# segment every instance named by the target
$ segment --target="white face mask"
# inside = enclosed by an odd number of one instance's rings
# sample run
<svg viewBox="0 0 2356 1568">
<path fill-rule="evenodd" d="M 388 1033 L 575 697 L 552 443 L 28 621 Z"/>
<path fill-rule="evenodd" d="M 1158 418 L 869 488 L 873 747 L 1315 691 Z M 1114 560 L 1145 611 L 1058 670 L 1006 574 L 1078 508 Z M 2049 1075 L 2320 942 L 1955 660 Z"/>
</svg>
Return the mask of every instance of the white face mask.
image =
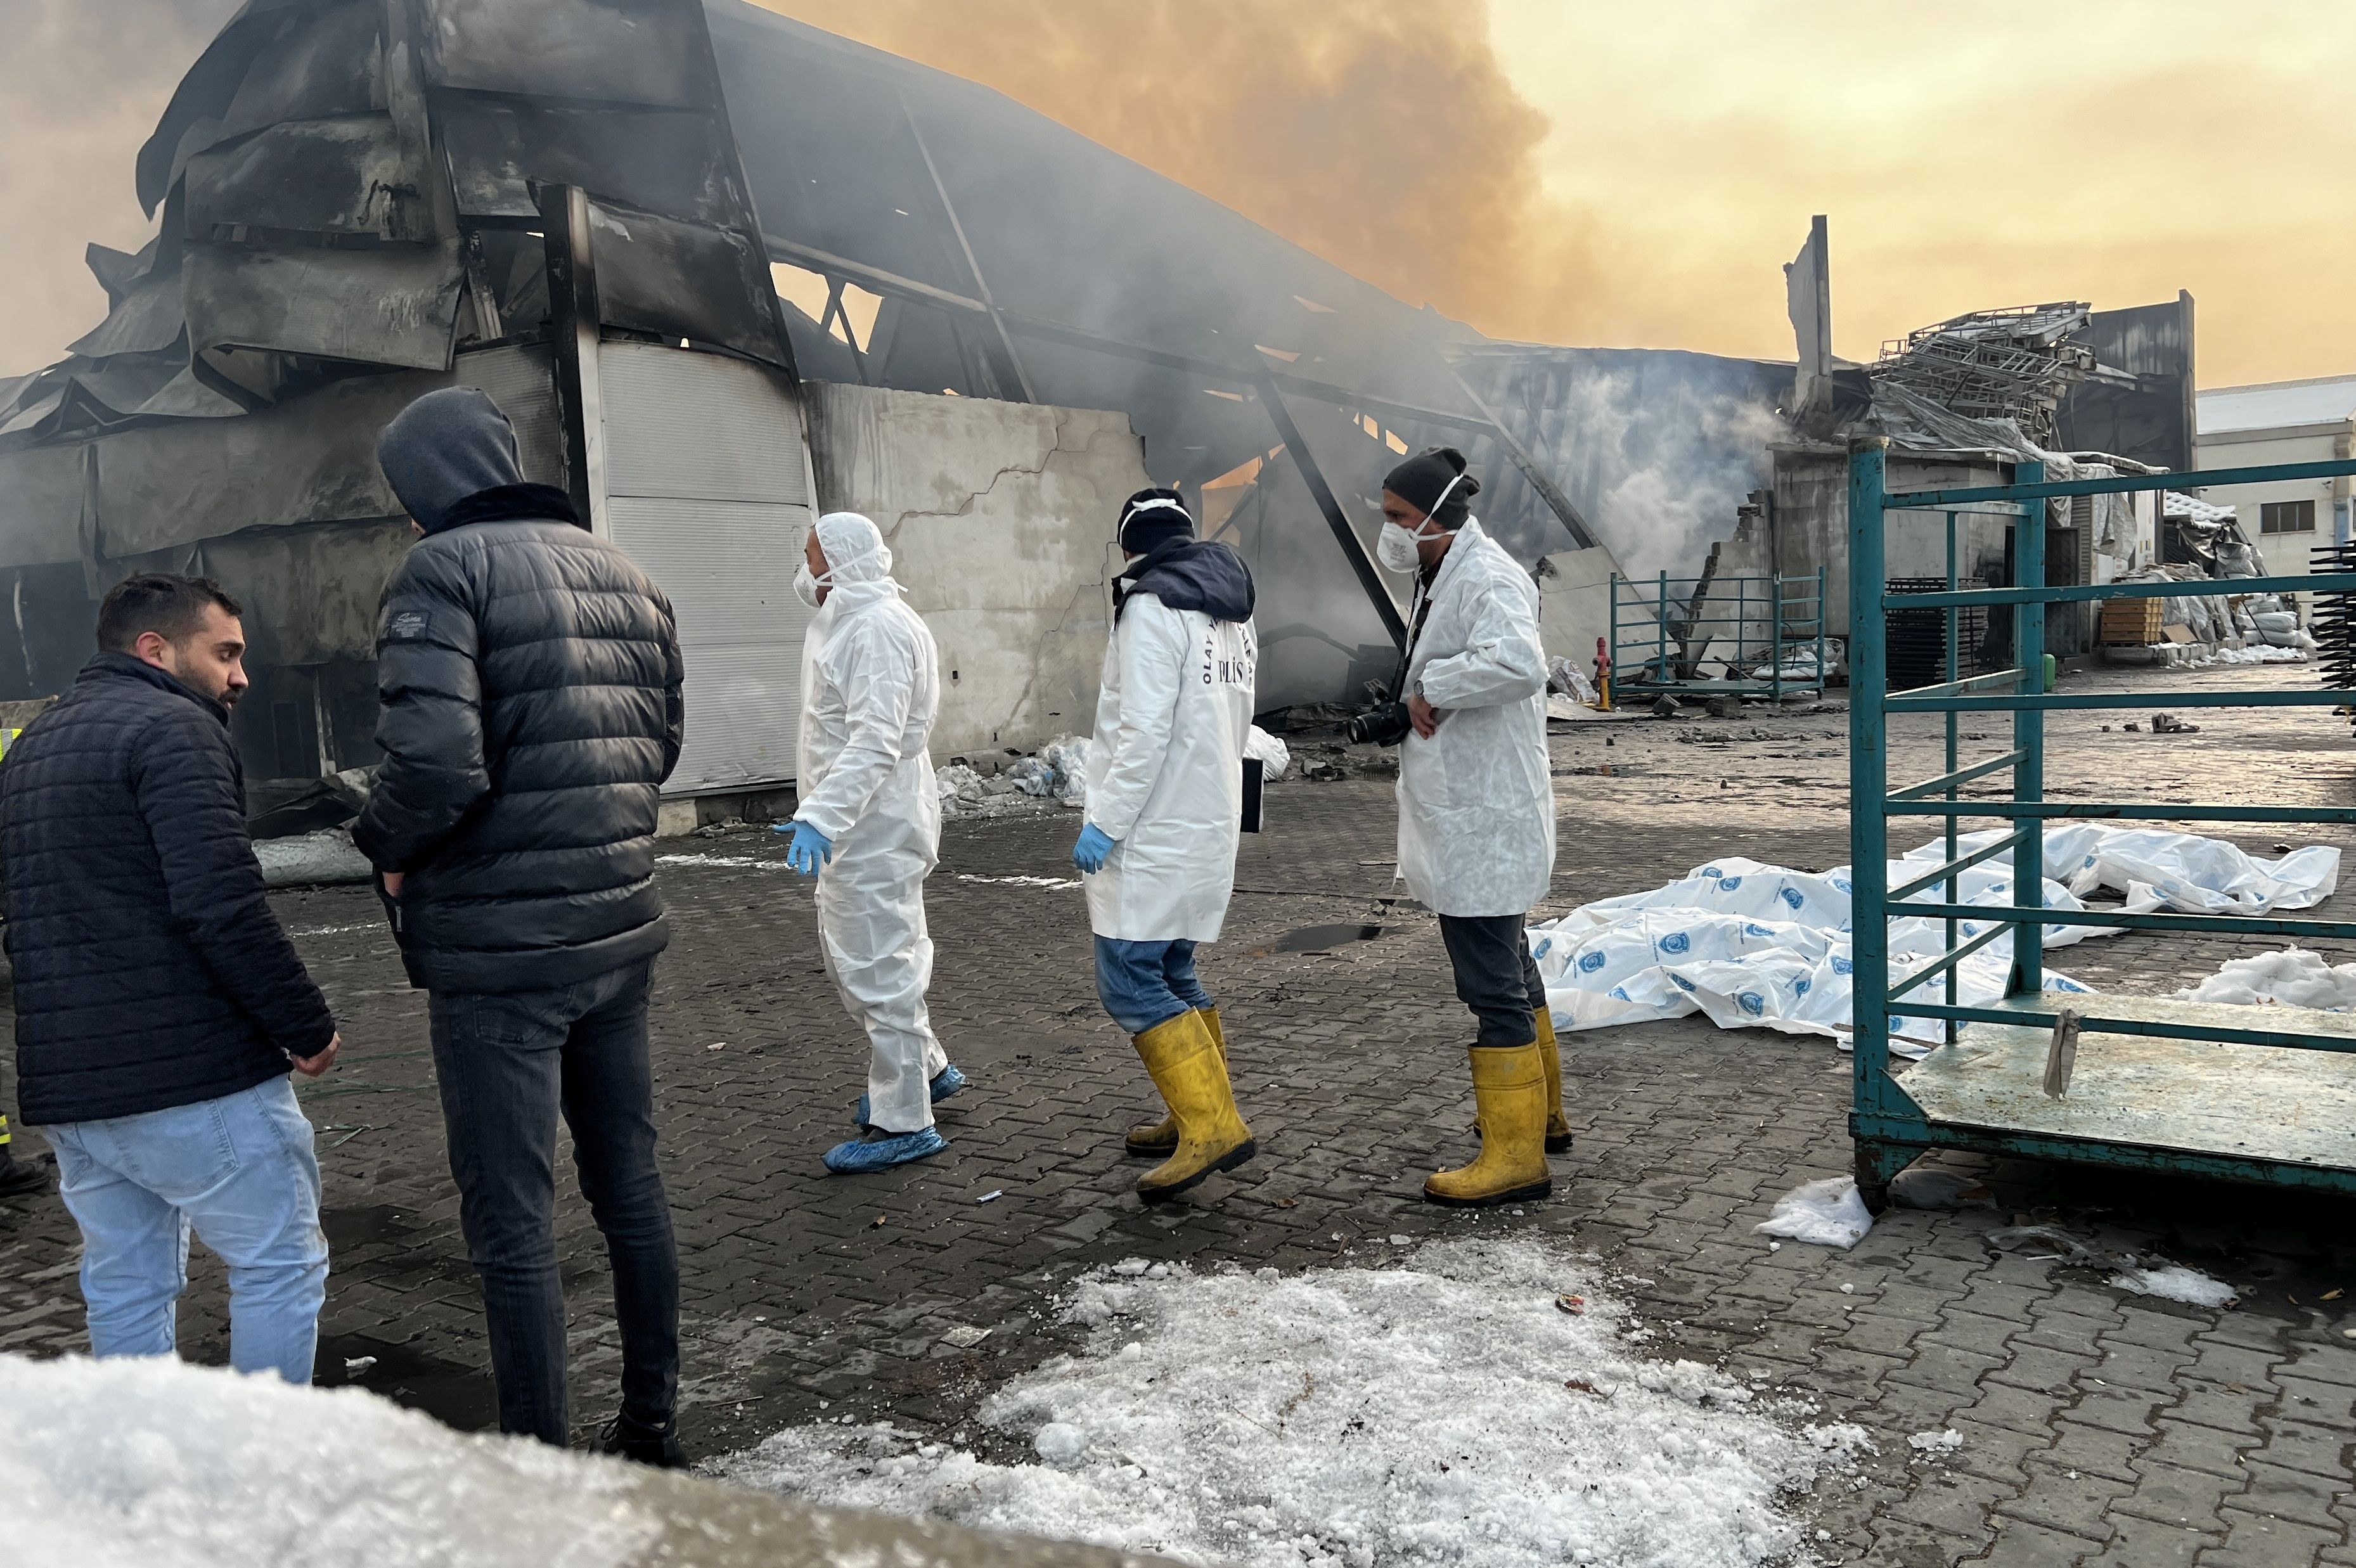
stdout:
<svg viewBox="0 0 2356 1568">
<path fill-rule="evenodd" d="M 793 587 L 796 597 L 809 608 L 817 609 L 820 607 L 819 588 L 833 585 L 843 568 L 835 566 L 823 575 L 813 575 L 805 558 L 798 567 Z M 844 565 L 854 565 L 872 558 L 877 552 L 872 550 L 867 554 L 857 557 Z"/>
<path fill-rule="evenodd" d="M 1404 573 L 1414 571 L 1420 561 L 1416 535 L 1398 524 L 1387 520 L 1378 534 L 1376 549 L 1376 559 L 1383 567 L 1395 572 Z"/>
<path fill-rule="evenodd" d="M 1419 541 L 1447 537 L 1457 530 L 1446 529 L 1434 533 L 1420 533 L 1387 519 L 1376 539 L 1376 554 L 1378 562 L 1388 571 L 1404 573 L 1415 571 L 1419 565 Z M 1437 512 L 1463 476 L 1460 475 L 1451 480 L 1435 501 L 1427 517 Z"/>
</svg>

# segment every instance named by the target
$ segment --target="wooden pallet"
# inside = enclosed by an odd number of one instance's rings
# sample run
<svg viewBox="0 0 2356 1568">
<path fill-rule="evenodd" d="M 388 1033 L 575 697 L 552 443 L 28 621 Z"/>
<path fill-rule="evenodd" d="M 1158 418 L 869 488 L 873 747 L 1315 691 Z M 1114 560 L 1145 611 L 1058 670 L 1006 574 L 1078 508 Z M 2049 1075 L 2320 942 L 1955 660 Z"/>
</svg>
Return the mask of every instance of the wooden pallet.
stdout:
<svg viewBox="0 0 2356 1568">
<path fill-rule="evenodd" d="M 2156 599 L 2115 599 L 2104 603 L 2100 624 L 2100 642 L 2106 646 L 2147 646 L 2162 641 L 2163 600 Z"/>
</svg>

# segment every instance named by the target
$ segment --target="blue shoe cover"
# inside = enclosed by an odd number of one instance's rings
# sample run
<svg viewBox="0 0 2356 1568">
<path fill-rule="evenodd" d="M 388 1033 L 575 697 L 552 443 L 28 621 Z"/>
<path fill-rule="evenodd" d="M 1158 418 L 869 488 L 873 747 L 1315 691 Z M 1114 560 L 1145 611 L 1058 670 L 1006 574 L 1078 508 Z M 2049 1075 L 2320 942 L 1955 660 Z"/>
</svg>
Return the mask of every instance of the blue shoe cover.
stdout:
<svg viewBox="0 0 2356 1568">
<path fill-rule="evenodd" d="M 958 1093 L 969 1086 L 969 1080 L 953 1063 L 947 1066 L 929 1082 L 929 1098 L 931 1103 L 937 1104 Z M 868 1096 L 862 1093 L 856 1103 L 854 1109 L 854 1124 L 863 1128 L 870 1126 Z"/>
<path fill-rule="evenodd" d="M 840 1174 L 859 1174 L 883 1170 L 942 1152 L 948 1146 L 935 1128 L 927 1127 L 912 1132 L 894 1134 L 873 1128 L 865 1136 L 838 1145 L 825 1153 L 823 1162 L 829 1170 Z"/>
</svg>

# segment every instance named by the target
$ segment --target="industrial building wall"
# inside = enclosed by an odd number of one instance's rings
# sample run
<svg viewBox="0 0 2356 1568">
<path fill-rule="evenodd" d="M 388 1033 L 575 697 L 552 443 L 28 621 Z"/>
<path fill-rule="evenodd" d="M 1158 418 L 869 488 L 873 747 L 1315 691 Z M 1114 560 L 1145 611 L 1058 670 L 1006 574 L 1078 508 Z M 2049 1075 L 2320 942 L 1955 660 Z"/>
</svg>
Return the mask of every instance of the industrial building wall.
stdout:
<svg viewBox="0 0 2356 1568">
<path fill-rule="evenodd" d="M 2233 507 L 2244 534 L 2256 546 L 2270 575 L 2297 575 L 2308 572 L 2311 550 L 2350 537 L 2351 525 L 2350 481 L 2343 478 L 2282 482 L 2195 493 L 2211 504 Z M 2201 435 L 2197 443 L 2197 466 L 2205 470 L 2343 459 L 2356 454 L 2356 430 L 2344 421 L 2339 425 L 2229 432 Z M 2310 501 L 2312 531 L 2265 533 L 2265 505 Z"/>
<path fill-rule="evenodd" d="M 671 795 L 744 791 L 794 776 L 800 697 L 799 656 L 809 614 L 790 589 L 812 514 L 798 389 L 788 379 L 748 360 L 644 342 L 612 341 L 603 344 L 597 364 L 604 485 L 597 527 L 632 557 L 673 602 L 687 672 L 687 728 L 682 755 L 664 791 Z"/>
<path fill-rule="evenodd" d="M 1776 453 L 1773 491 L 1775 569 L 1789 577 L 1813 575 L 1821 565 L 1826 569 L 1826 635 L 1846 639 L 1848 635 L 1847 466 L 1845 455 L 1786 451 Z M 1946 569 L 1944 515 L 1893 511 L 1886 538 L 1886 573 L 1890 579 L 1943 577 Z M 1894 492 L 2008 483 L 2007 470 L 1996 464 L 1926 461 L 1892 452 L 1889 463 L 1888 487 Z M 1995 517 L 1965 516 L 1959 520 L 1958 570 L 1965 578 L 1982 578 L 1991 568 L 2001 573 L 2005 560 L 2005 526 Z M 1759 574 L 1772 569 L 1765 558 L 1768 529 L 1756 534 L 1755 554 L 1721 555 L 1720 571 Z"/>
<path fill-rule="evenodd" d="M 894 554 L 894 572 L 940 645 L 943 702 L 932 746 L 937 760 L 1008 749 L 1030 749 L 1061 732 L 1086 733 L 1091 726 L 1108 623 L 1113 527 L 1122 500 L 1148 484 L 1141 443 L 1126 414 L 827 383 L 805 386 L 820 508 L 861 512 L 875 521 Z"/>
</svg>

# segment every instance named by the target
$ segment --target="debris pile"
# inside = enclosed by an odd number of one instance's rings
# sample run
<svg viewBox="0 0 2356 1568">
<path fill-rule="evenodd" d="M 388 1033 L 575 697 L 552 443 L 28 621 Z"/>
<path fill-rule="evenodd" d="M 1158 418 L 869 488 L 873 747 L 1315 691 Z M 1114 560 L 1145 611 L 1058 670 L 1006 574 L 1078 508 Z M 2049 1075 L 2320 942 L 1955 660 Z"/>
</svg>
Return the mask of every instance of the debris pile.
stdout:
<svg viewBox="0 0 2356 1568">
<path fill-rule="evenodd" d="M 1974 421 L 2008 421 L 2035 446 L 2059 450 L 2055 415 L 2067 390 L 2096 371 L 2095 352 L 2077 337 L 2090 323 L 2091 306 L 2083 302 L 2060 303 L 1974 312 L 1926 326 L 1886 344 L 1869 373 L 1877 383 L 1896 386 L 1948 411 Z"/>
</svg>

